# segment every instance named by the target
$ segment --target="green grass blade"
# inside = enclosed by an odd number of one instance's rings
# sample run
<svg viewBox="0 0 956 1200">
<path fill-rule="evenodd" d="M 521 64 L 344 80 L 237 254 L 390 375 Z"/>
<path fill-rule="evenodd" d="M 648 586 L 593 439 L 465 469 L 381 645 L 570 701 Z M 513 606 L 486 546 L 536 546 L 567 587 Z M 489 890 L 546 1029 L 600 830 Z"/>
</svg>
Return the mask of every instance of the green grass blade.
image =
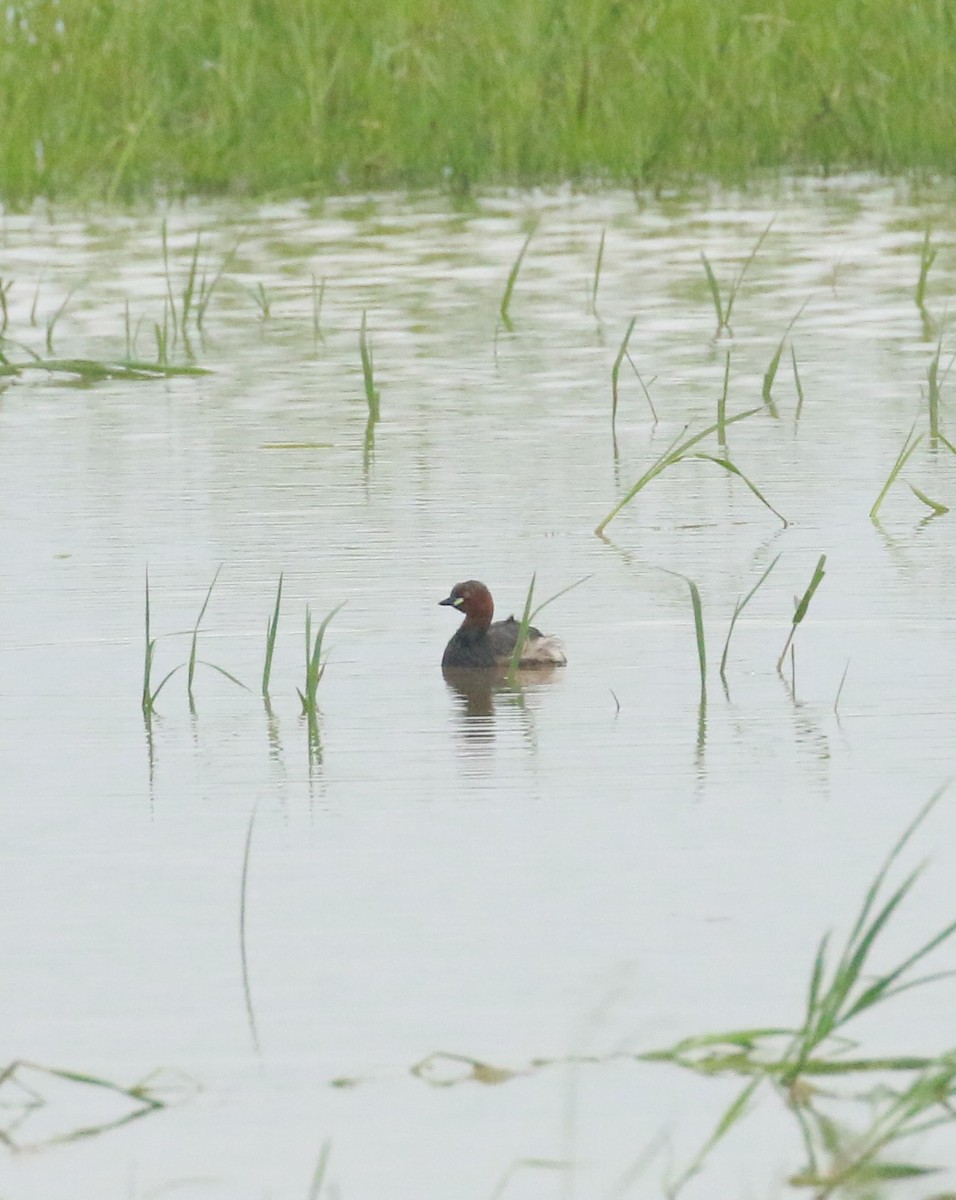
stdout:
<svg viewBox="0 0 956 1200">
<path fill-rule="evenodd" d="M 323 277 L 317 287 L 315 274 L 311 276 L 312 300 L 312 320 L 313 338 L 316 342 L 322 339 L 321 322 L 322 309 L 327 280 Z"/>
<path fill-rule="evenodd" d="M 925 505 L 932 510 L 934 516 L 944 515 L 950 511 L 950 507 L 929 497 L 921 490 L 911 483 L 909 483 L 909 487 L 916 497 Z"/>
<path fill-rule="evenodd" d="M 612 394 L 612 435 L 616 430 L 616 416 L 618 407 L 619 389 L 619 376 L 622 363 L 627 352 L 628 343 L 635 327 L 637 316 L 631 318 L 621 343 L 612 368 L 611 378 Z"/>
<path fill-rule="evenodd" d="M 590 297 L 590 308 L 593 315 L 597 316 L 597 297 L 604 254 L 606 233 L 606 227 L 602 227 L 601 235 L 596 260 Z"/>
<path fill-rule="evenodd" d="M 769 576 L 782 555 L 778 553 L 745 597 L 737 602 L 730 623 L 722 654 L 719 674 L 726 685 L 726 677 L 725 673 L 731 637 L 736 623 L 740 615 Z"/>
<path fill-rule="evenodd" d="M 798 604 L 792 619 L 791 628 L 785 645 L 777 664 L 777 668 L 779 672 L 797 628 L 805 618 L 810 603 L 825 575 L 826 554 L 822 554 L 817 563 L 813 575 L 809 584 Z"/>
<path fill-rule="evenodd" d="M 308 1194 L 307 1200 L 318 1200 L 322 1189 L 331 1152 L 331 1139 L 325 1139 L 320 1151 Z"/>
<path fill-rule="evenodd" d="M 274 607 L 271 619 L 267 624 L 266 648 L 262 679 L 262 696 L 268 699 L 272 665 L 280 613 L 284 574 L 280 573 Z"/>
<path fill-rule="evenodd" d="M 931 246 L 930 235 L 930 229 L 927 225 L 920 251 L 920 270 L 914 299 L 917 306 L 920 310 L 924 310 L 926 290 L 929 272 L 937 256 L 937 249 Z"/>
<path fill-rule="evenodd" d="M 173 337 L 174 342 L 177 328 L 177 316 L 170 269 L 167 230 L 167 223 L 164 217 L 161 227 L 161 246 L 167 296 L 167 305 L 166 312 L 172 317 Z"/>
<path fill-rule="evenodd" d="M 772 217 L 757 239 L 750 253 L 744 262 L 739 273 L 730 288 L 726 307 L 724 324 L 728 329 L 735 301 L 745 277 L 761 248 L 775 221 L 776 217 Z"/>
<path fill-rule="evenodd" d="M 795 388 L 797 393 L 798 401 L 795 412 L 795 421 L 798 425 L 800 418 L 804 402 L 804 392 L 801 381 L 793 345 L 791 343 L 791 356 Z"/>
<path fill-rule="evenodd" d="M 193 683 L 195 671 L 198 635 L 201 622 L 205 613 L 222 567 L 220 563 L 209 587 L 192 632 L 190 653 L 188 662 L 187 681 L 187 692 L 191 701 L 193 696 Z"/>
<path fill-rule="evenodd" d="M 535 607 L 530 615 L 530 619 L 534 620 L 543 609 L 562 596 L 579 586 L 593 577 L 593 572 L 579 579 L 563 588 Z"/>
<path fill-rule="evenodd" d="M 708 286 L 718 322 L 717 333 L 727 327 L 727 319 L 725 315 L 719 285 L 712 267 L 705 253 L 702 251 L 700 255 L 707 281 Z"/>
<path fill-rule="evenodd" d="M 197 232 L 183 293 L 181 316 L 182 326 L 184 333 L 187 327 L 196 289 L 198 262 L 201 245 L 201 233 Z"/>
<path fill-rule="evenodd" d="M 784 528 L 789 527 L 789 522 L 766 498 L 753 482 L 729 459 L 716 457 L 702 452 L 695 452 L 691 457 L 709 461 L 740 478 L 760 502 L 764 504 L 782 523 Z"/>
<path fill-rule="evenodd" d="M 701 684 L 701 701 L 706 700 L 706 650 L 701 599 L 698 587 L 693 580 L 688 579 L 687 582 L 690 590 L 695 624 L 695 631 L 698 653 Z"/>
<path fill-rule="evenodd" d="M 373 360 L 367 334 L 367 315 L 364 309 L 362 314 L 359 337 L 359 346 L 365 392 L 368 408 L 370 424 L 375 424 L 379 419 L 380 409 L 379 404 L 380 398 L 379 393 L 374 385 Z"/>
<path fill-rule="evenodd" d="M 654 478 L 665 469 L 685 456 L 689 449 L 716 431 L 716 422 L 682 442 L 681 439 L 686 432 L 686 428 L 678 435 L 671 444 L 629 490 L 624 497 L 610 512 L 595 529 L 595 535 L 601 536 L 605 528 L 616 515 L 633 500 L 636 495 Z M 747 418 L 762 410 L 762 408 L 754 408 L 727 419 L 724 425 L 729 425 Z"/>
<path fill-rule="evenodd" d="M 145 576 L 145 644 L 144 667 L 144 678 L 142 696 L 142 706 L 144 713 L 149 713 L 151 706 L 151 673 L 156 642 L 151 638 L 150 621 L 150 599 L 148 565 Z"/>
<path fill-rule="evenodd" d="M 240 957 L 244 999 L 248 1022 L 253 1044 L 257 1054 L 261 1052 L 260 1043 L 252 998 L 247 950 L 246 929 L 248 882 L 252 840 L 257 811 L 255 805 L 250 815 L 244 846 L 240 886 L 239 929 Z"/>
<path fill-rule="evenodd" d="M 514 328 L 509 316 L 510 303 L 520 270 L 531 241 L 539 226 L 540 218 L 535 218 L 527 234 L 516 258 L 510 270 L 500 304 L 500 314 L 501 322 L 507 331 L 512 332 Z"/>
<path fill-rule="evenodd" d="M 197 660 L 198 664 L 209 668 L 217 672 L 234 684 L 246 691 L 252 691 L 245 685 L 238 678 L 222 667 L 206 660 Z"/>
<path fill-rule="evenodd" d="M 665 1186 L 664 1191 L 669 1200 L 674 1200 L 690 1180 L 700 1172 L 708 1156 L 716 1146 L 744 1116 L 748 1103 L 762 1080 L 758 1077 L 749 1082 L 725 1110 L 712 1133 L 692 1161 L 673 1184 Z"/>
<path fill-rule="evenodd" d="M 722 448 L 726 448 L 726 406 L 728 397 L 731 353 L 728 349 L 726 354 L 722 390 L 721 394 L 718 400 L 716 429 L 719 443 Z"/>
<path fill-rule="evenodd" d="M 531 619 L 533 596 L 536 579 L 536 571 L 531 578 L 519 627 L 515 646 L 509 666 L 509 674 L 514 675 L 517 671 L 520 665 Z"/>
<path fill-rule="evenodd" d="M 915 422 L 907 436 L 903 446 L 898 455 L 883 487 L 870 510 L 869 515 L 871 520 L 876 520 L 880 508 L 887 494 L 906 463 L 915 451 L 923 439 L 923 434 L 914 437 L 916 427 Z"/>
<path fill-rule="evenodd" d="M 929 430 L 931 441 L 935 441 L 939 435 L 939 415 L 940 391 L 939 370 L 942 342 L 942 337 L 940 337 L 935 354 L 929 365 L 927 372 L 928 392 Z"/>
</svg>

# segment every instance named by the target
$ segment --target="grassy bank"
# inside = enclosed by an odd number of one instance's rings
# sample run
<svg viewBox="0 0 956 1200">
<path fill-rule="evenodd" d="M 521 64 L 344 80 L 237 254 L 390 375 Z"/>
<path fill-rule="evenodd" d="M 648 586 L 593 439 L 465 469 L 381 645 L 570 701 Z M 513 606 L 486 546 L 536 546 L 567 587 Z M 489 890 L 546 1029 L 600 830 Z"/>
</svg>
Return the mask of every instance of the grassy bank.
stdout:
<svg viewBox="0 0 956 1200">
<path fill-rule="evenodd" d="M 20 204 L 39 194 L 59 199 L 130 198 L 163 190 L 251 194 L 336 192 L 373 187 L 467 187 L 572 180 L 650 184 L 697 175 L 739 180 L 756 168 L 952 171 L 956 160 L 956 17 L 948 0 L 591 0 L 349 0 L 103 0 L 99 4 L 19 0 L 0 27 L 0 196 Z"/>
</svg>

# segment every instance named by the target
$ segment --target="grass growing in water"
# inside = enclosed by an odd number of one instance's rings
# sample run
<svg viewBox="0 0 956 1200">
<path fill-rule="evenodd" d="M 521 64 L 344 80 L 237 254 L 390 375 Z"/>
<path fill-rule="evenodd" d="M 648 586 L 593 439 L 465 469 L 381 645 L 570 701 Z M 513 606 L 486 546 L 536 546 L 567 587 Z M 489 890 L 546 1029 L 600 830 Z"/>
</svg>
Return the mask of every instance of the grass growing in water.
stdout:
<svg viewBox="0 0 956 1200">
<path fill-rule="evenodd" d="M 777 663 L 777 670 L 780 671 L 784 660 L 793 640 L 797 627 L 801 624 L 805 617 L 813 597 L 825 576 L 826 554 L 821 554 L 816 565 L 810 583 L 797 604 L 785 644 Z"/>
<path fill-rule="evenodd" d="M 740 615 L 769 576 L 781 556 L 779 552 L 762 574 L 756 583 L 743 599 L 737 601 L 729 626 L 721 658 L 719 673 L 726 689 L 726 666 L 731 638 L 737 621 Z"/>
<path fill-rule="evenodd" d="M 769 1084 L 797 1121 L 807 1160 L 805 1168 L 790 1183 L 815 1188 L 818 1199 L 832 1195 L 838 1188 L 917 1177 L 928 1170 L 917 1163 L 885 1160 L 885 1156 L 905 1139 L 956 1120 L 956 1050 L 933 1057 L 913 1054 L 849 1058 L 847 1051 L 856 1048 L 845 1028 L 857 1018 L 909 990 L 954 975 L 952 970 L 913 977 L 913 970 L 956 933 L 956 921 L 950 922 L 889 969 L 875 969 L 871 962 L 884 931 L 915 884 L 923 868 L 917 868 L 887 894 L 887 879 L 904 848 L 943 793 L 935 793 L 893 847 L 867 890 L 852 928 L 834 962 L 829 933 L 821 939 L 811 968 L 802 1023 L 796 1028 L 760 1027 L 686 1038 L 671 1048 L 642 1055 L 645 1060 L 671 1062 L 710 1076 L 717 1074 L 743 1075 L 749 1081 L 722 1115 L 713 1134 L 668 1191 L 673 1197 L 700 1169 L 709 1153 L 743 1119 L 747 1106 L 760 1086 Z M 854 1133 L 823 1109 L 837 1102 L 846 1107 L 863 1099 L 870 1103 L 870 1122 Z M 881 1081 L 868 1096 L 842 1095 L 833 1090 L 840 1077 L 862 1075 Z M 809 1080 L 825 1076 L 828 1090 L 820 1093 Z M 894 1081 L 902 1075 L 907 1081 L 902 1087 Z"/>
<path fill-rule="evenodd" d="M 367 334 L 367 314 L 363 309 L 359 334 L 359 347 L 364 387 L 368 410 L 364 439 L 364 460 L 367 468 L 374 446 L 374 429 L 380 417 L 380 395 L 374 384 L 373 361 L 371 348 Z"/>
<path fill-rule="evenodd" d="M 145 637 L 144 678 L 141 702 L 143 711 L 148 720 L 154 712 L 155 700 L 167 682 L 183 666 L 181 664 L 171 669 L 154 689 L 151 680 L 157 639 L 151 635 L 151 621 L 149 575 L 147 566 L 145 580 Z"/>
<path fill-rule="evenodd" d="M 604 254 L 606 233 L 606 227 L 602 227 L 601 235 L 596 260 L 590 296 L 590 312 L 596 317 L 598 316 L 597 303 L 597 297 Z"/>
<path fill-rule="evenodd" d="M 274 651 L 278 627 L 283 586 L 283 573 L 280 574 L 272 617 L 267 624 L 266 637 L 266 646 L 261 686 L 262 696 L 268 703 L 269 695 L 269 688 Z"/>
<path fill-rule="evenodd" d="M 887 478 L 869 513 L 870 520 L 876 520 L 884 499 L 905 465 L 923 439 L 923 435 L 914 436 L 916 427 L 914 422 Z"/>
<path fill-rule="evenodd" d="M 325 671 L 327 660 L 322 658 L 323 642 L 325 633 L 331 621 L 344 605 L 344 601 L 330 611 L 321 622 L 313 639 L 312 632 L 312 610 L 307 606 L 305 629 L 306 657 L 305 692 L 297 689 L 303 712 L 311 722 L 315 720 L 317 713 L 317 690 Z"/>
<path fill-rule="evenodd" d="M 198 637 L 199 629 L 209 603 L 221 570 L 221 565 L 217 569 L 208 589 L 199 613 L 192 631 L 189 657 L 187 667 L 187 692 L 191 709 L 194 708 L 193 682 L 197 663 L 210 668 L 241 688 L 248 690 L 238 679 L 229 672 L 216 664 L 203 660 L 198 660 L 197 655 Z"/>
<path fill-rule="evenodd" d="M 519 669 L 530 626 L 537 614 L 554 601 L 576 587 L 590 579 L 590 575 L 581 578 L 551 596 L 532 610 L 533 597 L 536 579 L 536 573 L 534 573 L 530 582 L 520 623 L 515 647 L 509 667 L 509 675 L 514 676 Z"/>
<path fill-rule="evenodd" d="M 749 255 L 744 262 L 739 272 L 731 284 L 728 292 L 726 303 L 723 299 L 720 287 L 712 267 L 706 255 L 701 251 L 701 260 L 704 268 L 708 286 L 718 321 L 716 332 L 717 336 L 724 331 L 731 332 L 730 320 L 736 299 L 745 276 L 770 231 L 774 219 L 771 220 L 759 236 Z"/>
<path fill-rule="evenodd" d="M 514 327 L 509 315 L 510 303 L 520 270 L 531 241 L 539 225 L 539 219 L 535 219 L 528 232 L 508 275 L 499 310 L 501 322 L 507 331 L 513 332 Z"/>
<path fill-rule="evenodd" d="M 920 270 L 914 298 L 915 302 L 921 313 L 925 313 L 925 298 L 929 272 L 937 256 L 937 249 L 931 245 L 929 227 L 927 227 L 920 250 Z"/>
<path fill-rule="evenodd" d="M 719 426 L 725 427 L 753 415 L 761 409 L 752 409 L 714 424 L 682 441 L 686 427 L 630 489 L 623 498 L 598 525 L 594 531 L 597 536 L 602 536 L 607 524 L 653 479 L 668 467 L 688 458 L 696 458 L 712 462 L 742 479 L 754 495 L 787 526 L 788 522 L 769 502 L 747 476 L 728 459 L 697 452 L 691 453 L 691 448 L 716 431 Z"/>
</svg>

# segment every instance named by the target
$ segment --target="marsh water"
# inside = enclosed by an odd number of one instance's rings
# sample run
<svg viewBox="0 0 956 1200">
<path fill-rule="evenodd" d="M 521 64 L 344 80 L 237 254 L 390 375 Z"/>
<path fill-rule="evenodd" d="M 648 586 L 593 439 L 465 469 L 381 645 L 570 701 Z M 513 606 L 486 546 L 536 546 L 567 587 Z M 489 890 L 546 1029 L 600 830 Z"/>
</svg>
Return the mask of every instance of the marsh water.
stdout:
<svg viewBox="0 0 956 1200">
<path fill-rule="evenodd" d="M 8 1200 L 148 1197 L 307 1197 L 325 1145 L 324 1196 L 657 1196 L 690 1164 L 741 1085 L 636 1057 L 694 1033 L 799 1023 L 817 941 L 829 927 L 845 931 L 889 847 L 956 764 L 956 516 L 934 514 L 909 485 L 943 506 L 956 503 L 956 456 L 924 436 L 873 520 L 868 515 L 911 429 L 928 432 L 929 371 L 942 336 L 940 428 L 950 427 L 946 311 L 956 289 L 953 192 L 858 178 L 640 199 L 626 193 L 497 195 L 466 205 L 391 197 L 261 206 L 185 204 L 160 213 L 38 211 L 0 221 L 8 361 L 155 359 L 164 322 L 170 360 L 208 373 L 141 380 L 38 367 L 6 377 L 0 399 L 0 871 L 3 917 L 2 1057 L 154 1091 L 166 1107 L 116 1128 L 77 1138 L 128 1113 L 130 1098 L 43 1073 L 0 1091 L 5 1135 L 19 1148 L 0 1163 Z M 468 690 L 444 681 L 438 663 L 456 618 L 437 603 L 462 578 L 485 580 L 502 616 L 521 612 L 533 573 L 537 603 L 584 578 L 534 619 L 566 643 L 566 669 Z M 686 1195 L 776 1195 L 805 1163 L 797 1125 L 770 1097 L 717 1146 Z M 953 917 L 954 797 L 943 797 L 906 858 L 931 864 L 886 936 L 879 965 L 890 967 Z M 944 981 L 889 1002 L 855 1031 L 868 1052 L 937 1054 L 951 1045 L 952 984 Z M 662 471 L 596 537 L 594 528 L 669 445 L 714 423 L 729 358 L 727 415 L 760 410 L 694 448 L 737 465 L 788 523 L 718 463 L 689 458 Z M 183 669 L 171 676 L 143 721 L 144 585 L 148 567 L 154 686 L 189 657 L 191 632 L 219 569 L 199 631 L 192 706 Z M 313 733 L 301 714 L 307 605 L 315 627 L 334 607 Z M 175 333 L 199 233 L 198 275 L 215 284 L 201 323 Z M 778 671 L 795 604 L 825 553 L 826 575 Z M 767 225 L 720 334 L 701 252 L 727 297 Z M 283 576 L 269 709 L 260 696 L 265 634 Z M 358 342 L 364 311 L 381 416 L 370 425 Z M 956 1165 L 956 1142 L 945 1130 L 907 1149 L 935 1165 Z M 735 605 L 780 558 L 735 625 L 723 688 L 717 668 Z M 913 302 L 926 226 L 937 249 L 922 311 Z M 703 706 L 690 578 L 699 588 L 708 658 Z M 506 281 L 532 222 L 538 221 L 511 295 L 509 330 L 498 313 Z M 615 438 L 611 429 L 612 369 L 631 317 L 635 326 L 620 371 Z M 786 336 L 767 404 L 763 375 Z"/>
</svg>

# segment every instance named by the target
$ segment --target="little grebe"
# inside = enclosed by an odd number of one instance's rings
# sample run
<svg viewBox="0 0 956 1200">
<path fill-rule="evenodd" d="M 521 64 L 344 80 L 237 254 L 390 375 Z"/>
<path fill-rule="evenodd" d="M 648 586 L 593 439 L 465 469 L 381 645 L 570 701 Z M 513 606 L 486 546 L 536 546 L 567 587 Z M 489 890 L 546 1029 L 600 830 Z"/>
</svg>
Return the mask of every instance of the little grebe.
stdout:
<svg viewBox="0 0 956 1200">
<path fill-rule="evenodd" d="M 494 603 L 488 588 L 481 582 L 470 580 L 455 585 L 448 597 L 438 603 L 456 608 L 464 613 L 465 619 L 446 647 L 442 661 L 444 668 L 487 668 L 509 664 L 516 646 L 520 624 L 513 616 L 493 624 Z M 567 661 L 561 642 L 554 636 L 542 634 L 538 629 L 529 626 L 520 663 L 520 667 L 563 666 Z"/>
</svg>

